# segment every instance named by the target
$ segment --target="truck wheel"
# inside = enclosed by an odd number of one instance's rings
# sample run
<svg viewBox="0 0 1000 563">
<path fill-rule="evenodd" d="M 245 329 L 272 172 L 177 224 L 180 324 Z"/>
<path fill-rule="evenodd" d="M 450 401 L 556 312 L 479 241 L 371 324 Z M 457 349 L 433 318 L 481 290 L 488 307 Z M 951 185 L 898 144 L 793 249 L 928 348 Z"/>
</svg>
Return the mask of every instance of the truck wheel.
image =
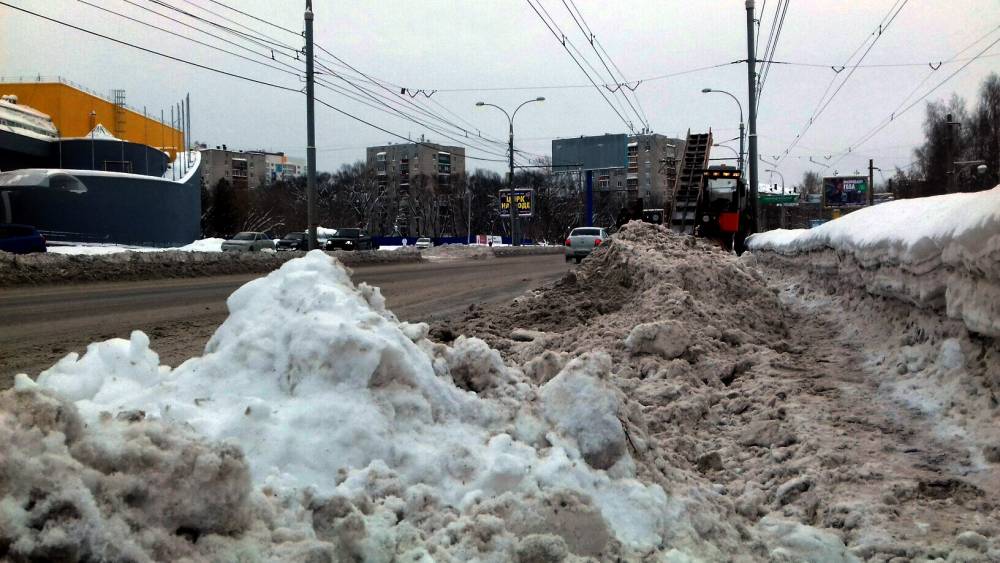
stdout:
<svg viewBox="0 0 1000 563">
<path fill-rule="evenodd" d="M 582 262 L 582 258 L 580 257 L 575 257 L 575 260 L 576 264 L 580 264 Z"/>
</svg>

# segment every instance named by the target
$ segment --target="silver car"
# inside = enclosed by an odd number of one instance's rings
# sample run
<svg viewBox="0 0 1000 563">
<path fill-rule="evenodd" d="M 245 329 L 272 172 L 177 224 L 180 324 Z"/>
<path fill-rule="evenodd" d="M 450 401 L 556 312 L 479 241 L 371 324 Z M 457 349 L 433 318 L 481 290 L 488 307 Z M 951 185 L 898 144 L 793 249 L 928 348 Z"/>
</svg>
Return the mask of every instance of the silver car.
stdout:
<svg viewBox="0 0 1000 563">
<path fill-rule="evenodd" d="M 433 243 L 431 239 L 424 237 L 416 239 L 415 246 L 418 249 L 425 249 L 433 247 Z"/>
<path fill-rule="evenodd" d="M 567 262 L 574 259 L 578 264 L 597 247 L 609 239 L 609 235 L 605 229 L 596 227 L 580 227 L 572 230 L 565 242 L 565 258 Z"/>
<path fill-rule="evenodd" d="M 273 250 L 275 247 L 273 240 L 268 234 L 259 232 L 240 232 L 231 239 L 225 241 L 222 245 L 222 251 L 247 252 L 252 252 L 267 249 Z"/>
</svg>

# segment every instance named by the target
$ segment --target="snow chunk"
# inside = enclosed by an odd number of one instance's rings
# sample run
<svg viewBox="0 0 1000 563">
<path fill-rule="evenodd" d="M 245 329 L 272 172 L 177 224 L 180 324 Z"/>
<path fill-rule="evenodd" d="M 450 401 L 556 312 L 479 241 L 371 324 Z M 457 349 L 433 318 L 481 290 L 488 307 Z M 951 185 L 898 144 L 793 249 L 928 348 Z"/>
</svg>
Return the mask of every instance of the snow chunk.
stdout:
<svg viewBox="0 0 1000 563">
<path fill-rule="evenodd" d="M 545 416 L 562 434 L 574 439 L 588 464 L 598 469 L 610 469 L 626 452 L 626 436 L 618 416 L 622 402 L 609 385 L 601 380 L 611 369 L 611 358 L 605 353 L 585 354 L 572 361 L 557 375 L 542 387 L 540 392 Z"/>
<path fill-rule="evenodd" d="M 675 359 L 684 353 L 690 344 L 690 336 L 682 323 L 671 320 L 639 324 L 633 329 L 625 340 L 626 348 L 636 354 L 650 354 L 659 355 L 666 359 Z"/>
</svg>

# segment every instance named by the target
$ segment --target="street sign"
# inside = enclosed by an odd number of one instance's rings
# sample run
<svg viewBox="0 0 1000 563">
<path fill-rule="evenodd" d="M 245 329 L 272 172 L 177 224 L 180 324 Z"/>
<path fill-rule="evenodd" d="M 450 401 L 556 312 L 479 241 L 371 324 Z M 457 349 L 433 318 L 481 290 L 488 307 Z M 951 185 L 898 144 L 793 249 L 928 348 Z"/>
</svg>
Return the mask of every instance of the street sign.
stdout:
<svg viewBox="0 0 1000 563">
<path fill-rule="evenodd" d="M 799 202 L 799 194 L 768 194 L 758 193 L 758 200 L 759 204 L 764 205 L 790 204 Z"/>
<path fill-rule="evenodd" d="M 518 217 L 531 217 L 533 213 L 533 203 L 534 189 L 524 189 L 514 188 L 514 196 Z M 511 199 L 509 189 L 499 190 L 499 209 L 501 217 L 510 217 Z"/>
</svg>

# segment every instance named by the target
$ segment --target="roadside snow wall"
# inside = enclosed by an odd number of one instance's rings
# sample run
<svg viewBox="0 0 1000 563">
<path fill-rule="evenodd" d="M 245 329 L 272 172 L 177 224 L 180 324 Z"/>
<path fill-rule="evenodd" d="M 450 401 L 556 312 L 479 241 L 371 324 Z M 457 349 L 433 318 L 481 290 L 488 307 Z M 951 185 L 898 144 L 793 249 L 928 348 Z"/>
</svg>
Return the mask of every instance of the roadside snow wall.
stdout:
<svg viewBox="0 0 1000 563">
<path fill-rule="evenodd" d="M 874 295 L 894 298 L 924 308 L 942 309 L 950 318 L 961 320 L 971 332 L 994 337 L 1000 336 L 1000 185 L 988 191 L 893 201 L 862 209 L 813 229 L 801 230 L 777 230 L 753 235 L 748 241 L 748 247 L 759 261 L 804 267 L 818 274 L 836 276 L 844 288 L 859 287 Z"/>
<path fill-rule="evenodd" d="M 776 230 L 751 236 L 743 262 L 762 266 L 788 303 L 822 314 L 836 314 L 852 332 L 843 336 L 866 352 L 866 369 L 879 383 L 880 390 L 893 400 L 919 412 L 932 422 L 935 434 L 945 441 L 963 445 L 980 471 L 1000 461 L 1000 430 L 995 423 L 1000 414 L 1000 185 L 988 191 L 893 201 L 865 208 L 810 230 Z"/>
</svg>

